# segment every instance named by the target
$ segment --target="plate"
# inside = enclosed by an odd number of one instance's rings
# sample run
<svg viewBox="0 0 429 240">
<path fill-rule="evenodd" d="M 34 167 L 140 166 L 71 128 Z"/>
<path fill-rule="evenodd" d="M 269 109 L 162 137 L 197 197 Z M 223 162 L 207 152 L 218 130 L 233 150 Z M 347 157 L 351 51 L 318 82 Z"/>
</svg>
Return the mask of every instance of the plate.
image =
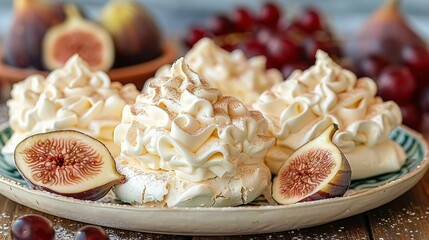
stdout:
<svg viewBox="0 0 429 240">
<path fill-rule="evenodd" d="M 230 235 L 268 233 L 308 227 L 323 224 L 364 212 L 380 206 L 391 201 L 404 193 L 417 183 L 424 175 L 429 165 L 427 144 L 421 135 L 405 127 L 399 127 L 392 132 L 391 137 L 402 146 L 407 155 L 407 162 L 399 171 L 364 180 L 353 182 L 350 189 L 344 197 L 280 206 L 272 206 L 259 202 L 244 206 L 216 208 L 210 207 L 180 208 L 156 208 L 128 205 L 114 202 L 84 201 L 36 190 L 29 189 L 22 180 L 14 167 L 6 164 L 0 159 L 0 188 L 1 194 L 14 201 L 28 207 L 60 217 L 82 222 L 127 230 L 167 234 L 190 235 Z M 0 144 L 4 144 L 10 136 L 11 131 L 6 124 L 0 127 Z"/>
</svg>

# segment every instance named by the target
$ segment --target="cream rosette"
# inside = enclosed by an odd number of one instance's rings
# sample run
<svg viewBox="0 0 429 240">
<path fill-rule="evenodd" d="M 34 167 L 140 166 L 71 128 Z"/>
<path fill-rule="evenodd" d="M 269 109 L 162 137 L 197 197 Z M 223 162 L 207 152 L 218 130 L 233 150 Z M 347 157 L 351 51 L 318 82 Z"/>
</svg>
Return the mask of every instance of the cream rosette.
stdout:
<svg viewBox="0 0 429 240">
<path fill-rule="evenodd" d="M 115 128 L 115 142 L 121 146 L 121 156 L 117 159 L 119 171 L 127 176 L 127 183 L 115 187 L 115 192 L 122 200 L 130 202 L 174 206 L 229 206 L 250 202 L 260 195 L 270 183 L 270 171 L 263 163 L 263 158 L 267 150 L 275 140 L 268 136 L 268 125 L 260 112 L 248 110 L 243 103 L 233 97 L 223 96 L 219 89 L 209 87 L 208 83 L 186 65 L 182 58 L 172 65 L 169 77 L 158 77 L 150 80 L 147 93 L 138 96 L 135 104 L 125 107 L 121 124 Z M 146 179 L 159 178 L 164 188 L 152 186 L 155 182 Z M 220 196 L 227 198 L 222 201 L 215 201 Z M 205 189 L 198 192 L 194 189 Z"/>
<path fill-rule="evenodd" d="M 258 56 L 248 59 L 241 50 L 235 50 L 231 53 L 219 47 L 211 39 L 205 38 L 195 44 L 193 48 L 189 50 L 185 56 L 185 60 L 192 70 L 203 76 L 211 86 L 220 89 L 225 96 L 233 96 L 237 98 L 246 105 L 250 105 L 256 101 L 261 93 L 271 87 L 275 84 L 283 80 L 281 73 L 276 69 L 266 69 L 266 58 L 263 56 Z M 168 76 L 170 66 L 165 66 L 158 70 L 156 76 Z"/>
<path fill-rule="evenodd" d="M 65 66 L 50 73 L 46 78 L 40 75 L 33 75 L 14 85 L 11 94 L 11 98 L 7 103 L 9 110 L 9 120 L 10 126 L 14 133 L 3 149 L 3 153 L 9 157 L 8 162 L 13 163 L 13 152 L 17 144 L 26 137 L 34 134 L 63 129 L 74 129 L 85 133 L 103 142 L 115 157 L 119 152 L 119 147 L 113 143 L 113 135 L 114 129 L 120 122 L 124 106 L 133 102 L 139 93 L 133 84 L 123 85 L 117 82 L 112 83 L 105 72 L 93 72 L 87 63 L 76 55 L 69 59 Z"/>
<path fill-rule="evenodd" d="M 349 161 L 352 169 L 352 179 L 360 179 L 400 169 L 406 158 L 404 152 L 399 145 L 389 139 L 389 135 L 394 128 L 401 124 L 402 116 L 398 105 L 391 101 L 384 102 L 381 98 L 376 96 L 377 88 L 375 82 L 368 78 L 357 79 L 353 73 L 340 67 L 324 52 L 318 50 L 316 64 L 304 72 L 297 70 L 285 81 L 274 86 L 269 90 L 263 93 L 253 107 L 261 111 L 268 120 L 270 128 L 270 133 L 277 139 L 274 147 L 269 150 L 265 159 L 266 163 L 275 175 L 284 161 L 293 151 L 319 134 L 331 123 L 337 123 L 340 129 L 334 136 L 333 141 L 344 153 Z"/>
</svg>

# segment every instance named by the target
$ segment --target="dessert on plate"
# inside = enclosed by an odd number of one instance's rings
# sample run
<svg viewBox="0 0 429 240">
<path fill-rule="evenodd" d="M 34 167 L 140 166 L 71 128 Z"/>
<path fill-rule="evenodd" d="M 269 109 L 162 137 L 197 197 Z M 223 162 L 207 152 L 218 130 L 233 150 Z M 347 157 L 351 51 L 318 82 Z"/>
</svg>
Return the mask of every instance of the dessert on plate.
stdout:
<svg viewBox="0 0 429 240">
<path fill-rule="evenodd" d="M 83 132 L 103 142 L 114 156 L 119 153 L 119 147 L 113 143 L 113 133 L 114 129 L 121 119 L 123 107 L 127 104 L 132 104 L 139 93 L 133 84 L 122 85 L 118 82 L 111 82 L 107 74 L 100 71 L 93 72 L 87 63 L 82 60 L 78 55 L 73 55 L 62 68 L 53 71 L 46 78 L 40 75 L 33 75 L 14 85 L 11 94 L 11 99 L 6 102 L 9 109 L 9 124 L 14 133 L 1 151 L 9 164 L 14 165 L 13 153 L 18 143 L 30 135 L 56 130 L 69 129 Z"/>
<path fill-rule="evenodd" d="M 263 161 L 266 152 L 275 140 L 268 135 L 268 124 L 259 111 L 250 111 L 244 104 L 234 97 L 224 96 L 219 89 L 211 87 L 202 76 L 191 70 L 182 57 L 173 64 L 168 75 L 156 77 L 150 80 L 147 86 L 147 92 L 138 96 L 135 103 L 124 108 L 122 122 L 115 128 L 114 140 L 121 148 L 121 154 L 116 158 L 118 171 L 126 177 L 126 182 L 115 186 L 114 191 L 121 201 L 149 206 L 187 207 L 234 206 L 249 203 L 262 194 L 271 185 L 271 173 Z"/>
<path fill-rule="evenodd" d="M 402 116 L 398 105 L 391 101 L 384 102 L 380 97 L 376 96 L 377 90 L 375 82 L 368 78 L 357 79 L 353 73 L 340 67 L 325 52 L 318 50 L 316 64 L 305 71 L 297 70 L 285 81 L 275 85 L 271 89 L 264 92 L 253 106 L 254 109 L 261 111 L 268 120 L 270 133 L 276 138 L 275 145 L 266 153 L 265 162 L 273 173 L 276 174 L 282 163 L 293 151 L 319 134 L 331 124 L 336 123 L 339 127 L 333 138 L 333 142 L 342 150 L 351 165 L 352 173 L 352 179 L 361 179 L 393 171 L 399 170 L 404 163 L 406 158 L 404 151 L 398 144 L 388 138 L 393 129 L 401 124 Z"/>
<path fill-rule="evenodd" d="M 231 53 L 221 48 L 212 40 L 207 38 L 203 38 L 198 42 L 184 56 L 185 60 L 192 70 L 205 77 L 205 78 L 210 85 L 221 90 L 224 95 L 237 97 L 242 102 L 247 105 L 252 104 L 262 92 L 266 90 L 283 79 L 281 73 L 275 69 L 270 69 L 266 70 L 266 58 L 263 56 L 258 56 L 247 59 L 246 55 L 240 50 L 235 50 Z M 170 66 L 166 65 L 158 70 L 156 76 L 167 76 L 169 73 Z"/>
</svg>

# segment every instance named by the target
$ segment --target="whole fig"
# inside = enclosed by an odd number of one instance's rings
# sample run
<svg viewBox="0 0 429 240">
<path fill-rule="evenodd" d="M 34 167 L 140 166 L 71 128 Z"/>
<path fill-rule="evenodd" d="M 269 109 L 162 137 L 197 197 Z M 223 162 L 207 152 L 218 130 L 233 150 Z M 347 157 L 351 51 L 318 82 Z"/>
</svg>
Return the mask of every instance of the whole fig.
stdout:
<svg viewBox="0 0 429 240">
<path fill-rule="evenodd" d="M 65 18 L 63 4 L 50 1 L 36 0 L 14 0 L 14 14 L 11 26 L 5 38 L 4 55 L 4 59 L 5 63 L 15 67 L 24 68 L 35 68 L 42 71 L 44 68 L 42 58 L 42 40 L 47 30 L 52 26 L 62 22 Z"/>
<path fill-rule="evenodd" d="M 100 23 L 106 28 L 113 38 L 115 49 L 115 67 L 120 67 L 132 65 L 144 62 L 155 58 L 162 54 L 161 43 L 161 38 L 159 30 L 156 24 L 150 15 L 143 6 L 136 2 L 128 0 L 122 1 L 110 1 L 103 9 L 100 16 Z"/>
<path fill-rule="evenodd" d="M 401 50 L 405 45 L 420 46 L 426 46 L 424 41 L 412 28 L 401 11 L 400 6 L 400 0 L 385 0 L 385 3 L 370 16 L 359 32 L 356 40 L 350 41 L 348 49 L 348 55 L 355 61 L 371 55 L 380 56 L 393 62 L 399 62 L 401 58 Z"/>
</svg>

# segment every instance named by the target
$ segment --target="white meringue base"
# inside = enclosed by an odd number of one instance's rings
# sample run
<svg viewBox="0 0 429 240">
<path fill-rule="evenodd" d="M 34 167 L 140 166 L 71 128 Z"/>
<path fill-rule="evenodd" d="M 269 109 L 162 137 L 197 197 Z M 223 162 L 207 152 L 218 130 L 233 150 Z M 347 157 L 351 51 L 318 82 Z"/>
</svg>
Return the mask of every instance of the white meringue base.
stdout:
<svg viewBox="0 0 429 240">
<path fill-rule="evenodd" d="M 125 202 L 138 205 L 142 205 L 162 207 L 162 206 L 173 207 L 221 207 L 236 206 L 251 202 L 263 193 L 270 186 L 271 180 L 271 175 L 270 171 L 266 165 L 262 163 L 247 165 L 238 165 L 236 174 L 230 177 L 214 178 L 197 182 L 188 181 L 177 177 L 173 171 L 162 171 L 152 172 L 141 170 L 128 166 L 117 164 L 118 171 L 126 176 L 127 181 L 123 184 L 115 185 L 114 191 L 118 198 Z"/>
<path fill-rule="evenodd" d="M 352 180 L 362 179 L 374 176 L 391 172 L 398 171 L 406 161 L 406 156 L 404 150 L 395 142 L 390 140 L 386 140 L 370 148 L 366 146 L 360 145 L 355 147 L 354 151 L 348 153 L 344 153 L 350 164 L 352 171 Z"/>
</svg>

